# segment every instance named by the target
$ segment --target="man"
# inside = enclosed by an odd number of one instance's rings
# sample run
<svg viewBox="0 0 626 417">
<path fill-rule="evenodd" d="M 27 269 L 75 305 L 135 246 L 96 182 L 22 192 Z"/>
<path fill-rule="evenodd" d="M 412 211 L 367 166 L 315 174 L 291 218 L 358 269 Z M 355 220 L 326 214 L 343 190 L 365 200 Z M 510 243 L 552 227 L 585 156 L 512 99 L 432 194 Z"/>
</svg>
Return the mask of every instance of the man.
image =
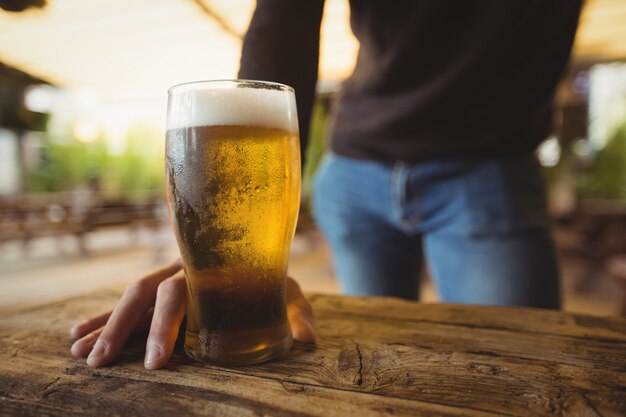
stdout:
<svg viewBox="0 0 626 417">
<path fill-rule="evenodd" d="M 313 194 L 316 218 L 332 248 L 336 269 L 344 293 L 417 298 L 423 251 L 442 301 L 559 308 L 558 272 L 546 212 L 542 176 L 532 153 L 550 131 L 552 95 L 570 53 L 581 5 L 578 1 L 471 1 L 397 1 L 389 3 L 355 0 L 350 2 L 352 28 L 361 45 L 354 74 L 344 85 L 331 140 L 332 153 L 325 159 L 317 175 Z M 317 66 L 317 50 L 323 1 L 310 1 L 303 5 L 276 0 L 259 3 L 244 44 L 240 76 L 282 81 L 295 87 L 301 116 L 301 136 L 306 137 Z"/>
<path fill-rule="evenodd" d="M 581 0 L 485 0 L 466 2 L 435 0 L 381 2 L 373 0 L 351 0 L 351 26 L 361 45 L 354 73 L 346 83 L 339 104 L 329 153 L 317 174 L 314 194 L 316 217 L 331 246 L 343 292 L 350 294 L 390 295 L 416 299 L 424 254 L 442 301 L 558 308 L 560 304 L 558 272 L 550 233 L 541 174 L 532 152 L 550 131 L 552 96 L 570 52 L 581 6 Z M 306 142 L 317 72 L 320 25 L 324 1 L 259 0 L 243 45 L 240 77 L 283 82 L 296 88 L 302 143 Z M 115 358 L 131 331 L 151 321 L 145 365 L 150 368 L 162 367 L 170 356 L 185 311 L 184 276 L 177 262 L 143 279 L 129 289 L 111 315 L 98 316 L 73 329 L 74 337 L 83 337 L 72 346 L 73 355 L 87 356 L 89 365 L 100 366 Z M 289 280 L 290 322 L 296 339 L 314 341 L 311 311 L 294 281 Z"/>
</svg>

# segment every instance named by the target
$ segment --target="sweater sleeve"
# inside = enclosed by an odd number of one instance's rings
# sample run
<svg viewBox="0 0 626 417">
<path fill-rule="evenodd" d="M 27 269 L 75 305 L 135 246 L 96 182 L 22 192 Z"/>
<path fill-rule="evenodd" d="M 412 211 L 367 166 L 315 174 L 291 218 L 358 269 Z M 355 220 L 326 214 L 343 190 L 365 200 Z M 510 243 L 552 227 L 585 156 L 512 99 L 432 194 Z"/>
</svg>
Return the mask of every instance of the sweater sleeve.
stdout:
<svg viewBox="0 0 626 417">
<path fill-rule="evenodd" d="M 301 145 L 304 154 L 306 146 L 318 72 L 320 27 L 324 4 L 324 0 L 308 0 L 304 1 L 284 0 L 258 0 L 256 7 L 243 43 L 239 74 L 239 78 L 280 82 L 291 86 L 295 89 L 298 114 Z"/>
</svg>

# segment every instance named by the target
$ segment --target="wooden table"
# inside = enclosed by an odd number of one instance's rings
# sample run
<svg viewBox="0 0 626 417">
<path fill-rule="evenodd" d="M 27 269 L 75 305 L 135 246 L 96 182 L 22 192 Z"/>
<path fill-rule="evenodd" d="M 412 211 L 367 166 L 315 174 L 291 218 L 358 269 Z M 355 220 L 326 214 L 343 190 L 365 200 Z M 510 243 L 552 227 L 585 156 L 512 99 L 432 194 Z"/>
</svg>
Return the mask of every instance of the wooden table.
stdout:
<svg viewBox="0 0 626 417">
<path fill-rule="evenodd" d="M 181 416 L 185 415 L 228 416 L 453 416 L 626 416 L 626 319 L 589 317 L 542 310 L 421 304 L 389 299 L 348 298 L 335 296 L 311 296 L 319 331 L 317 347 L 297 343 L 285 357 L 260 366 L 226 368 L 192 362 L 179 350 L 165 369 L 151 372 L 143 368 L 143 340 L 134 341 L 113 366 L 95 369 L 87 367 L 84 360 L 70 358 L 68 328 L 81 318 L 113 306 L 120 293 L 108 290 L 23 311 L 4 312 L 0 317 L 0 415 Z"/>
</svg>

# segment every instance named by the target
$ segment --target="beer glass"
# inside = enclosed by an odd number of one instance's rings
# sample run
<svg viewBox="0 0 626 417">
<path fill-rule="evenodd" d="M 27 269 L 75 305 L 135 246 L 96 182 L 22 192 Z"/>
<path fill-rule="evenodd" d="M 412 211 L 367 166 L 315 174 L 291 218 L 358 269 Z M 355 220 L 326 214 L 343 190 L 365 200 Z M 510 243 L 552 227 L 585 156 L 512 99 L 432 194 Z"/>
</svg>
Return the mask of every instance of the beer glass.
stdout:
<svg viewBox="0 0 626 417">
<path fill-rule="evenodd" d="M 286 312 L 286 277 L 287 263 L 298 214 L 300 198 L 300 152 L 295 97 L 292 87 L 275 83 L 241 80 L 225 80 L 188 83 L 175 86 L 168 91 L 166 150 L 166 176 L 169 208 L 187 280 L 188 302 L 185 352 L 200 361 L 237 365 L 263 362 L 288 351 L 293 343 Z"/>
</svg>

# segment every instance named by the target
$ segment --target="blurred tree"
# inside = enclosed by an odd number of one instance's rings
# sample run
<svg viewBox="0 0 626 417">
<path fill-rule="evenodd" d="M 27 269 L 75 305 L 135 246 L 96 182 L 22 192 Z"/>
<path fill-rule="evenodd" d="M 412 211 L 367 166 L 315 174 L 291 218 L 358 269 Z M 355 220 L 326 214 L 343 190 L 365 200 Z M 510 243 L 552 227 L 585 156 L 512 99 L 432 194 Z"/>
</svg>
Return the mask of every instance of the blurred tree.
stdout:
<svg viewBox="0 0 626 417">
<path fill-rule="evenodd" d="M 91 143 L 85 143 L 75 140 L 68 140 L 60 141 L 45 135 L 42 143 L 40 160 L 37 168 L 27 174 L 27 188 L 29 192 L 55 192 L 71 190 L 77 186 L 85 183 L 90 179 L 99 177 L 106 167 L 109 157 L 105 141 L 101 138 Z"/>
<path fill-rule="evenodd" d="M 129 191 L 135 193 L 143 191 L 151 192 L 164 190 L 165 183 L 164 174 L 164 137 L 160 130 L 148 125 L 138 124 L 129 130 L 126 139 L 126 149 L 122 154 L 111 157 L 107 167 L 106 173 L 103 177 L 104 187 L 110 191 Z"/>
<path fill-rule="evenodd" d="M 595 158 L 591 167 L 588 171 L 580 175 L 578 184 L 581 197 L 609 199 L 618 199 L 626 201 L 626 119 L 619 127 L 614 130 L 605 147 L 599 151 Z"/>
<path fill-rule="evenodd" d="M 302 191 L 305 198 L 309 198 L 311 195 L 312 179 L 321 159 L 326 151 L 326 147 L 328 128 L 329 98 L 318 98 L 313 109 L 309 134 L 309 142 L 306 150 L 302 150 L 305 161 L 303 169 L 303 184 Z"/>
<path fill-rule="evenodd" d="M 133 196 L 143 193 L 152 195 L 156 192 L 162 192 L 164 188 L 164 170 L 163 166 L 164 150 L 162 135 L 159 130 L 150 126 L 138 125 L 130 130 L 127 136 L 125 150 L 119 154 L 112 154 L 107 142 L 103 136 L 93 142 L 87 143 L 79 141 L 69 134 L 65 137 L 56 137 L 44 136 L 38 167 L 27 174 L 27 186 L 29 192 L 55 192 L 71 190 L 90 181 L 97 180 L 104 195 L 110 198 L 117 198 Z"/>
</svg>

